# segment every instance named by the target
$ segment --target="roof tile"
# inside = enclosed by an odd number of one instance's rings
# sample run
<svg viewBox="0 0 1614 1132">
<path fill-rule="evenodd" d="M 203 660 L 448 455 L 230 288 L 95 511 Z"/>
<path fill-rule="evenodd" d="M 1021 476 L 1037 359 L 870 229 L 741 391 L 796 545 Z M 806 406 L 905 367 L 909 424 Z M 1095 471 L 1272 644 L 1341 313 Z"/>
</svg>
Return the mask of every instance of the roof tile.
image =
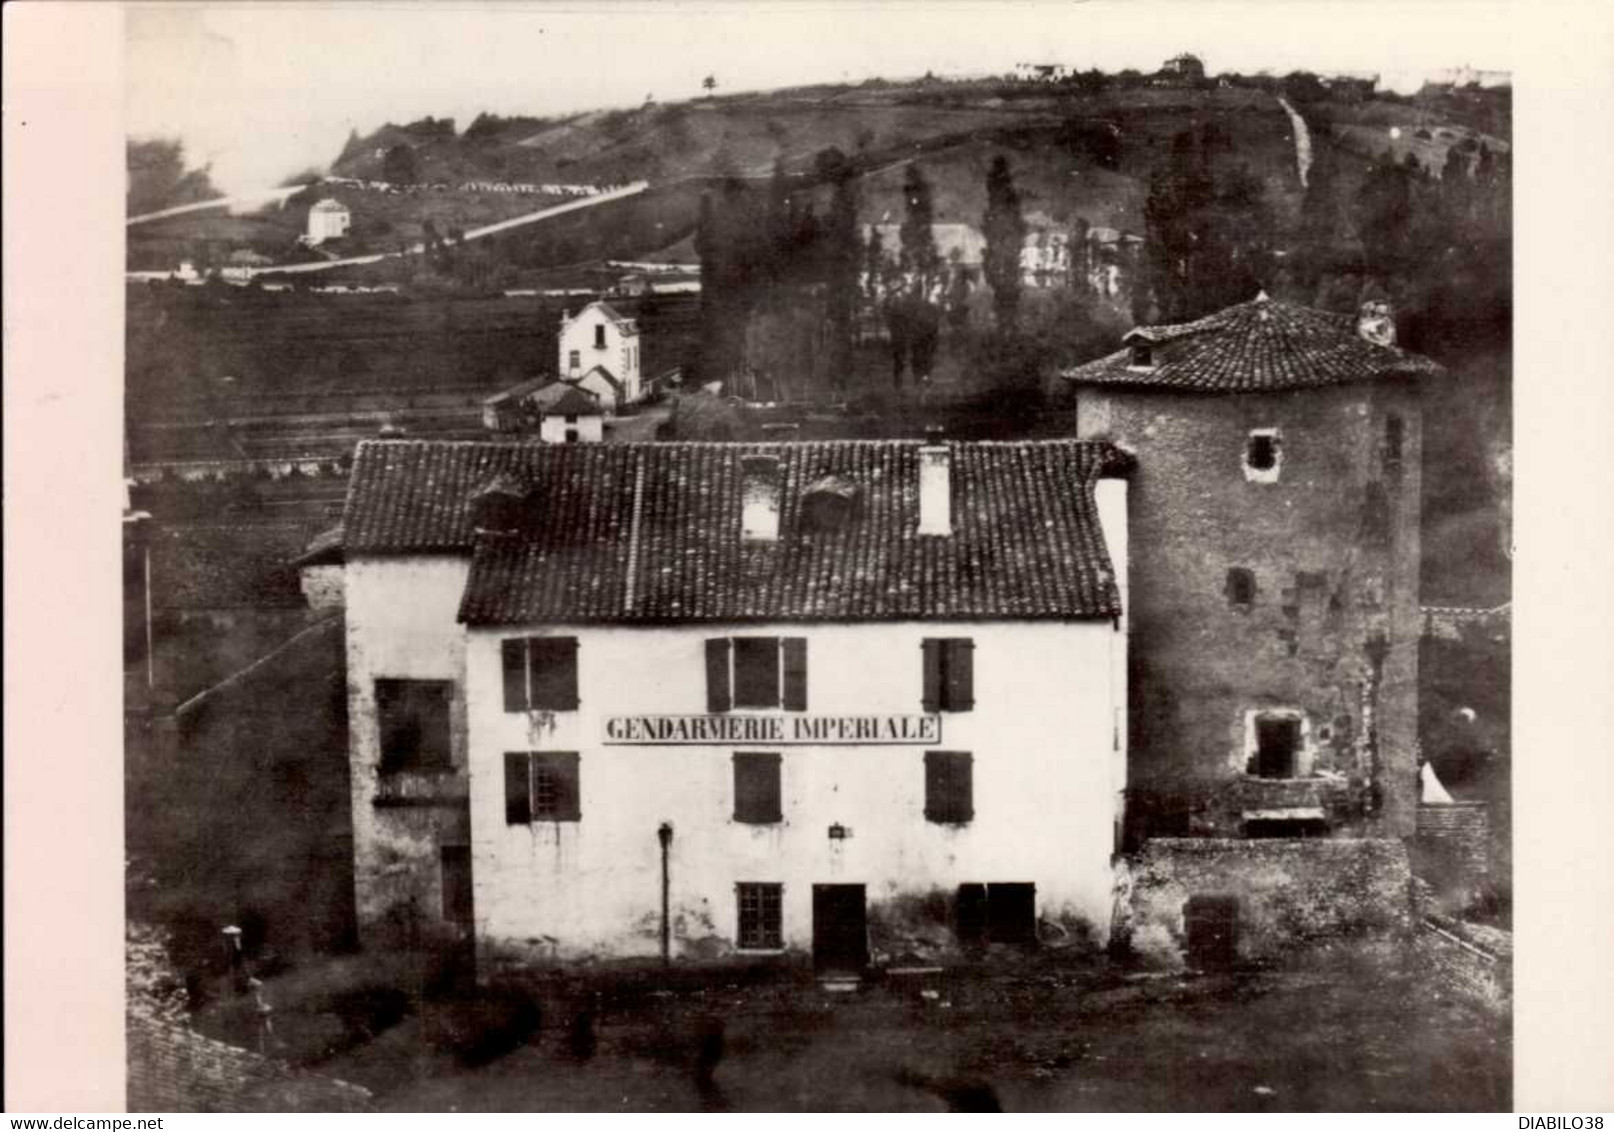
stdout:
<svg viewBox="0 0 1614 1132">
<path fill-rule="evenodd" d="M 1092 499 L 1095 479 L 1129 472 L 1131 457 L 1110 445 L 1064 441 L 952 444 L 953 534 L 943 537 L 918 535 L 918 441 L 841 441 L 780 444 L 673 443 L 575 446 L 469 442 L 369 441 L 358 448 L 345 521 L 348 554 L 470 553 L 473 562 L 459 617 L 470 624 L 957 618 L 1078 618 L 1115 616 L 1119 595 Z M 756 452 L 780 458 L 780 539 L 752 545 L 740 540 L 741 457 Z M 471 525 L 470 496 L 501 472 L 533 484 L 531 520 L 517 535 L 479 535 Z M 829 530 L 813 529 L 800 518 L 807 489 L 830 475 L 858 487 L 854 518 Z"/>
</svg>

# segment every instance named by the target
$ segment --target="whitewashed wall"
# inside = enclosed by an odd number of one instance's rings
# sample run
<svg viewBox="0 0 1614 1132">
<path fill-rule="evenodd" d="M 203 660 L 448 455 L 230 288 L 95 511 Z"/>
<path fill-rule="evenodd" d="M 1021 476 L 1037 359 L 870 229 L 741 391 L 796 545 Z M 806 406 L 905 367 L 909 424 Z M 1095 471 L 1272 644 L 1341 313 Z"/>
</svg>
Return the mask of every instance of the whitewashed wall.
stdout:
<svg viewBox="0 0 1614 1132">
<path fill-rule="evenodd" d="M 660 919 L 659 825 L 671 821 L 675 830 L 670 859 L 674 954 L 708 955 L 730 947 L 736 935 L 736 882 L 782 882 L 786 948 L 811 946 L 811 896 L 814 883 L 865 883 L 869 904 L 969 882 L 1035 882 L 1040 917 L 1081 919 L 1101 939 L 1107 933 L 1112 897 L 1111 855 L 1124 775 L 1125 728 L 1116 726 L 1124 696 L 1125 634 L 1107 620 L 1069 623 L 931 623 L 546 629 L 579 639 L 579 711 L 553 715 L 504 712 L 499 639 L 524 632 L 472 630 L 466 652 L 475 916 L 484 959 L 493 952 L 560 958 L 658 954 Z M 960 828 L 924 819 L 924 746 L 770 747 L 620 747 L 601 744 L 606 716 L 637 713 L 698 714 L 706 712 L 704 640 L 727 635 L 807 636 L 809 713 L 921 713 L 921 644 L 924 637 L 966 636 L 975 639 L 975 709 L 943 716 L 941 750 L 969 750 L 974 756 L 974 821 Z M 526 750 L 580 752 L 581 822 L 505 824 L 502 756 Z M 783 821 L 770 827 L 733 822 L 732 754 L 757 749 L 781 752 Z M 836 822 L 851 829 L 849 839 L 832 842 L 826 831 Z"/>
</svg>

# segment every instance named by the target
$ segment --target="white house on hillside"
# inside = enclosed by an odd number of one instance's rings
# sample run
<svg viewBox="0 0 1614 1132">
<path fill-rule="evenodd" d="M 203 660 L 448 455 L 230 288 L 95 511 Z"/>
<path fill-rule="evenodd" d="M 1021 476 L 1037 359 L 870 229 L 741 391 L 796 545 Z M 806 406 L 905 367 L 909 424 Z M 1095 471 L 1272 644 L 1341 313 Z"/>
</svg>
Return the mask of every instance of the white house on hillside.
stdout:
<svg viewBox="0 0 1614 1132">
<path fill-rule="evenodd" d="M 854 969 L 925 951 L 1109 929 L 1127 760 L 1127 454 L 1103 442 L 950 443 L 882 440 L 773 444 L 656 443 L 615 445 L 370 441 L 358 448 L 344 526 L 351 771 L 357 912 L 366 946 L 404 932 L 474 935 L 479 972 L 514 964 L 639 957 L 691 961 L 774 957 Z"/>
<path fill-rule="evenodd" d="M 351 227 L 351 213 L 347 206 L 335 198 L 325 198 L 311 206 L 308 216 L 307 230 L 302 242 L 314 247 L 327 240 L 343 238 Z"/>
<path fill-rule="evenodd" d="M 577 383 L 601 399 L 601 404 L 609 411 L 637 402 L 642 396 L 640 352 L 640 333 L 635 320 L 624 316 L 603 301 L 594 301 L 574 316 L 562 315 L 558 349 L 558 371 L 563 379 Z"/>
</svg>

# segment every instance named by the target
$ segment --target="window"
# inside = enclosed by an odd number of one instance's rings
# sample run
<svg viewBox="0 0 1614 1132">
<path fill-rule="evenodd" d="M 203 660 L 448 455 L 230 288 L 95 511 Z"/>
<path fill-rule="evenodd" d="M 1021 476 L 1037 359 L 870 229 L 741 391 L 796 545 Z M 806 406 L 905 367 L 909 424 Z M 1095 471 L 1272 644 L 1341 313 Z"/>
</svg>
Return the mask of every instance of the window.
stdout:
<svg viewBox="0 0 1614 1132">
<path fill-rule="evenodd" d="M 738 637 L 707 639 L 706 648 L 708 711 L 715 713 L 737 708 L 744 709 L 782 708 L 789 711 L 805 711 L 807 707 L 807 663 L 805 638 Z"/>
<path fill-rule="evenodd" d="M 505 754 L 505 796 L 507 824 L 529 824 L 536 821 L 580 821 L 580 786 L 579 757 L 576 752 L 515 752 Z"/>
<path fill-rule="evenodd" d="M 576 370 L 580 368 L 581 362 L 581 353 L 577 350 L 573 350 L 569 352 L 569 370 Z"/>
<path fill-rule="evenodd" d="M 594 328 L 594 349 L 604 349 L 606 346 L 606 327 L 602 324 L 597 324 Z"/>
<path fill-rule="evenodd" d="M 578 709 L 577 639 L 572 637 L 508 638 L 501 643 L 505 712 L 538 710 L 569 711 Z"/>
<path fill-rule="evenodd" d="M 1401 471 L 1404 457 L 1405 431 L 1404 420 L 1398 415 L 1392 414 L 1386 417 L 1383 451 L 1383 464 L 1386 474 L 1395 475 Z"/>
<path fill-rule="evenodd" d="M 930 751 L 925 753 L 925 817 L 928 821 L 945 824 L 963 824 L 973 819 L 972 757 L 967 752 Z"/>
<path fill-rule="evenodd" d="M 377 679 L 374 684 L 380 737 L 381 768 L 382 772 L 447 770 L 453 768 L 449 718 L 453 684 L 449 681 L 393 679 Z"/>
<path fill-rule="evenodd" d="M 1229 569 L 1226 575 L 1225 592 L 1230 605 L 1237 609 L 1247 611 L 1253 604 L 1255 593 L 1255 582 L 1253 572 L 1247 568 L 1235 567 Z"/>
<path fill-rule="evenodd" d="M 974 641 L 969 638 L 930 638 L 922 641 L 923 670 L 922 705 L 926 712 L 942 711 L 959 712 L 972 710 L 974 704 L 973 687 L 973 663 Z"/>
<path fill-rule="evenodd" d="M 1250 772 L 1258 777 L 1283 779 L 1297 777 L 1301 774 L 1300 761 L 1303 744 L 1303 717 L 1297 712 L 1255 713 L 1252 720 L 1253 750 L 1250 754 Z"/>
<path fill-rule="evenodd" d="M 1149 343 L 1139 342 L 1131 346 L 1130 364 L 1131 368 L 1146 369 L 1153 368 L 1152 347 Z"/>
<path fill-rule="evenodd" d="M 734 786 L 734 821 L 751 824 L 772 824 L 782 821 L 781 794 L 781 755 L 774 753 L 736 753 L 733 758 Z"/>
<path fill-rule="evenodd" d="M 739 883 L 737 887 L 738 919 L 738 947 L 743 950 L 779 950 L 782 946 L 782 885 L 774 883 Z"/>
<path fill-rule="evenodd" d="M 471 858 L 469 845 L 444 845 L 440 851 L 442 910 L 443 919 L 451 923 L 468 924 L 473 920 L 471 874 Z"/>
<path fill-rule="evenodd" d="M 578 443 L 580 439 L 579 430 L 575 428 L 566 428 L 564 439 L 566 443 Z"/>
<path fill-rule="evenodd" d="M 1247 439 L 1244 460 L 1247 477 L 1260 482 L 1271 482 L 1276 480 L 1280 461 L 1280 439 L 1276 429 L 1252 430 Z"/>
</svg>

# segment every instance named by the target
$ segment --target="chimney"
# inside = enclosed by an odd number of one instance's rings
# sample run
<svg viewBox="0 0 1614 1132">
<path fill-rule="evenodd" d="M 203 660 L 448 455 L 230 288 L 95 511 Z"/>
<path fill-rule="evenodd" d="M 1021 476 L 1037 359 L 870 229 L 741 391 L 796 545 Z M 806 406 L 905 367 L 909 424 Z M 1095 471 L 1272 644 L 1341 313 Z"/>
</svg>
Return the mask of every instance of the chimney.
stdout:
<svg viewBox="0 0 1614 1132">
<path fill-rule="evenodd" d="M 777 542 L 779 531 L 780 495 L 779 460 L 777 456 L 764 454 L 750 454 L 741 457 L 742 475 L 742 540 L 748 542 Z"/>
<path fill-rule="evenodd" d="M 1391 302 L 1388 297 L 1381 293 L 1367 295 L 1360 304 L 1356 327 L 1358 335 L 1365 340 L 1378 346 L 1393 347 L 1396 343 L 1396 329 Z"/>
<path fill-rule="evenodd" d="M 942 430 L 932 426 L 926 430 L 925 444 L 919 449 L 919 520 L 918 533 L 922 535 L 947 535 L 951 533 L 951 504 L 950 451 L 942 442 Z"/>
</svg>

